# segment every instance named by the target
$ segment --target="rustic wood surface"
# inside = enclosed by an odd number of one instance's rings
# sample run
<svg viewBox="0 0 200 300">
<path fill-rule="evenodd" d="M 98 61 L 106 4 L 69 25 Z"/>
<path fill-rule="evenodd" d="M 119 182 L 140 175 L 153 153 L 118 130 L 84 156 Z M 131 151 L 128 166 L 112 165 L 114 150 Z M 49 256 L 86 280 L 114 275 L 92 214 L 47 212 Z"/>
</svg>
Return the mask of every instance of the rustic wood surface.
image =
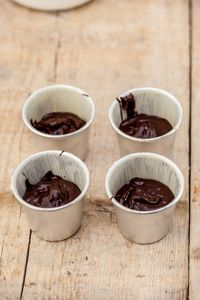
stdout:
<svg viewBox="0 0 200 300">
<path fill-rule="evenodd" d="M 199 82 L 200 74 L 200 4 L 199 0 L 134 1 L 126 0 L 96 0 L 86 6 L 66 12 L 52 13 L 36 12 L 19 6 L 8 0 L 0 0 L 0 158 L 0 299 L 61 299 L 65 300 L 160 299 L 199 299 L 200 288 L 200 181 L 199 135 L 198 131 L 200 110 Z M 116 138 L 108 123 L 107 114 L 109 105 L 118 94 L 131 87 L 152 86 L 165 89 L 174 94 L 180 101 L 184 110 L 184 121 L 176 142 L 176 161 L 183 172 L 185 179 L 185 192 L 178 206 L 172 229 L 166 238 L 157 243 L 149 245 L 137 245 L 126 240 L 119 233 L 112 207 L 105 195 L 104 188 L 104 180 L 107 169 L 120 156 Z M 90 143 L 90 150 L 86 161 L 91 173 L 91 184 L 85 203 L 83 224 L 79 232 L 72 238 L 62 242 L 53 243 L 42 241 L 30 232 L 24 213 L 10 192 L 10 177 L 15 166 L 34 151 L 28 131 L 24 127 L 21 116 L 21 108 L 28 94 L 38 88 L 54 82 L 75 85 L 87 91 L 94 99 L 97 109 L 96 119 L 93 125 Z"/>
<path fill-rule="evenodd" d="M 191 60 L 191 114 L 192 121 L 191 132 L 191 193 L 190 216 L 190 263 L 189 267 L 190 275 L 190 286 L 189 284 L 190 298 L 193 299 L 200 299 L 200 290 L 199 286 L 200 278 L 200 214 L 200 159 L 199 155 L 200 135 L 198 128 L 200 111 L 200 95 L 199 91 L 200 75 L 200 1 L 194 1 L 192 8 L 192 29 L 191 33 L 192 37 Z"/>
</svg>

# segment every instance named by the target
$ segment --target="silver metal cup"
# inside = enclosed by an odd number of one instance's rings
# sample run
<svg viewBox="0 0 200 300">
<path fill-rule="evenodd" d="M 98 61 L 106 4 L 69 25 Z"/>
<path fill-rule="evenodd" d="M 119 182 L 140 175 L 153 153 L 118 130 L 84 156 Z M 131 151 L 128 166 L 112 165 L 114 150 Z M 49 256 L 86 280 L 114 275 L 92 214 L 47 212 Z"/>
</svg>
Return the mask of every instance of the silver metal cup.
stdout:
<svg viewBox="0 0 200 300">
<path fill-rule="evenodd" d="M 154 138 L 145 139 L 137 138 L 130 136 L 126 134 L 119 129 L 119 126 L 121 122 L 121 117 L 119 103 L 115 100 L 112 104 L 109 110 L 109 119 L 112 126 L 117 135 L 120 148 L 121 155 L 123 156 L 131 153 L 144 152 L 151 152 L 161 154 L 170 158 L 173 158 L 173 147 L 177 131 L 181 125 L 183 113 L 182 108 L 178 100 L 172 95 L 166 91 L 154 88 L 135 88 L 137 89 L 132 89 L 121 95 L 133 94 L 135 98 L 136 102 L 136 110 L 140 113 L 145 113 L 151 115 L 153 115 L 167 119 L 172 125 L 172 130 L 165 134 L 161 136 Z M 123 117 L 126 118 L 126 113 L 123 111 Z"/>
<path fill-rule="evenodd" d="M 74 8 L 87 3 L 91 1 L 92 0 L 58 0 L 54 1 L 50 0 L 13 0 L 13 1 L 27 7 L 38 10 L 51 11 L 56 11 L 70 9 Z"/>
<path fill-rule="evenodd" d="M 86 156 L 88 148 L 90 128 L 95 116 L 95 107 L 93 101 L 85 92 L 75 87 L 67 85 L 51 85 L 38 90 L 28 97 L 22 109 L 22 116 L 25 124 L 31 133 L 34 146 L 37 151 L 56 150 L 64 150 L 72 153 L 81 159 L 84 160 Z M 76 131 L 65 135 L 51 135 L 43 133 L 34 128 L 31 123 L 31 119 L 39 121 L 43 115 L 50 112 L 71 112 L 76 114 L 86 122 L 86 123 L 83 127 Z"/>
<path fill-rule="evenodd" d="M 12 175 L 11 186 L 12 191 L 15 197 L 22 205 L 32 230 L 38 237 L 50 241 L 57 241 L 65 239 L 71 236 L 78 230 L 81 225 L 83 206 L 83 199 L 88 188 L 89 184 L 89 172 L 87 166 L 78 158 L 72 154 L 64 152 L 61 156 L 61 151 L 48 151 L 44 152 L 41 152 L 31 156 L 21 162 Z M 61 177 L 74 183 L 78 186 L 81 191 L 81 194 L 71 202 L 62 206 L 54 208 L 42 208 L 31 205 L 22 199 L 26 189 L 25 184 L 26 177 L 33 184 L 37 183 L 50 169 L 55 174 L 61 176 Z"/>
<path fill-rule="evenodd" d="M 111 200 L 115 208 L 119 230 L 124 237 L 137 243 L 150 243 L 155 242 L 163 238 L 169 230 L 172 223 L 175 207 L 181 196 L 184 188 L 184 180 L 181 172 L 174 162 L 163 156 L 151 153 L 134 153 L 126 156 L 115 162 L 109 170 L 106 177 L 105 184 L 105 188 L 108 196 Z M 175 196 L 175 199 L 167 205 L 156 210 L 148 211 L 139 211 L 130 209 L 120 204 L 114 197 L 119 189 L 126 183 L 128 183 L 134 177 L 144 178 L 157 180 L 162 182 L 169 187 Z"/>
</svg>

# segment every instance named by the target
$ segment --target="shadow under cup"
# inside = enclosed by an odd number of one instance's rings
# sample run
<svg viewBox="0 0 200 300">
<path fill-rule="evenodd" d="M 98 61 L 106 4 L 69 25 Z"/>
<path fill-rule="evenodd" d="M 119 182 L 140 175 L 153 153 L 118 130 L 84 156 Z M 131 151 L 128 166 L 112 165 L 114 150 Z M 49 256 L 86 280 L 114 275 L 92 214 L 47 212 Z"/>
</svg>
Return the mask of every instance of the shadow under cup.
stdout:
<svg viewBox="0 0 200 300">
<path fill-rule="evenodd" d="M 106 177 L 105 186 L 107 194 L 114 206 L 116 213 L 119 230 L 122 234 L 126 238 L 137 243 L 150 243 L 158 241 L 166 235 L 172 223 L 175 207 L 183 192 L 184 184 L 184 180 L 182 174 L 176 165 L 172 161 L 161 155 L 150 153 L 137 153 L 128 155 L 115 162 L 109 170 Z M 117 192 L 124 184 L 129 183 L 130 179 L 135 177 L 153 179 L 161 182 L 168 186 L 175 196 L 175 199 L 167 205 L 156 210 L 148 211 L 139 211 L 130 209 L 122 205 L 114 198 Z"/>
<path fill-rule="evenodd" d="M 31 228 L 36 235 L 43 239 L 51 241 L 57 241 L 65 239 L 71 236 L 78 230 L 81 225 L 83 206 L 83 199 L 88 188 L 89 184 L 89 173 L 87 167 L 81 160 L 70 153 L 64 153 L 60 156 L 61 151 L 48 151 L 44 152 L 38 153 L 29 157 L 20 164 L 15 170 L 12 177 L 11 188 L 15 197 L 22 205 Z M 54 208 L 42 208 L 31 205 L 22 199 L 26 190 L 25 181 L 27 177 L 31 184 L 36 184 L 48 171 L 52 171 L 56 175 L 60 176 L 64 179 L 73 182 L 79 187 L 81 194 L 71 202 L 65 205 Z"/>
<path fill-rule="evenodd" d="M 119 129 L 119 126 L 121 122 L 121 116 L 120 109 L 118 101 L 115 100 L 112 104 L 109 111 L 109 119 L 111 124 L 117 135 L 120 148 L 121 156 L 123 156 L 131 153 L 144 152 L 151 152 L 161 154 L 170 158 L 173 158 L 173 147 L 176 135 L 176 133 L 180 126 L 182 121 L 182 114 L 183 114 L 181 105 L 175 97 L 166 91 L 154 88 L 135 88 L 137 89 L 132 89 L 125 93 L 121 95 L 133 94 L 135 99 L 136 105 L 136 111 L 139 113 L 143 113 L 156 116 L 167 119 L 173 127 L 171 131 L 161 136 L 154 138 L 146 139 L 136 138 L 128 135 Z M 123 110 L 123 119 L 127 118 L 126 114 Z"/>
<path fill-rule="evenodd" d="M 90 128 L 95 116 L 95 107 L 91 98 L 83 91 L 75 87 L 64 85 L 51 85 L 43 88 L 30 95 L 23 106 L 22 115 L 24 122 L 32 134 L 32 138 L 35 149 L 39 152 L 49 150 L 64 150 L 72 153 L 81 159 L 84 160 L 86 156 L 88 148 Z M 77 115 L 87 123 L 84 126 L 78 130 L 68 134 L 60 135 L 50 135 L 39 131 L 32 126 L 31 119 L 34 121 L 39 121 L 46 114 L 52 112 L 70 112 Z"/>
</svg>

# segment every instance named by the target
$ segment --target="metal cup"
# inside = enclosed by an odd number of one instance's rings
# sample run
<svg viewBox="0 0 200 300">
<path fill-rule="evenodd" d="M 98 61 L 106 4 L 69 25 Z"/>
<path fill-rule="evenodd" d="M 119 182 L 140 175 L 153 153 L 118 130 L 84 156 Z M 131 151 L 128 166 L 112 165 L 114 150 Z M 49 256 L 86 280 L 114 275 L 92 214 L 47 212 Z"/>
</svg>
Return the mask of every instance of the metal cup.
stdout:
<svg viewBox="0 0 200 300">
<path fill-rule="evenodd" d="M 38 90 L 28 97 L 22 109 L 22 116 L 25 124 L 32 134 L 33 143 L 37 151 L 53 150 L 64 150 L 72 153 L 81 159 L 84 160 L 86 156 L 88 148 L 90 128 L 95 116 L 95 107 L 91 98 L 83 91 L 75 87 L 64 85 L 51 85 Z M 29 120 L 40 120 L 44 114 L 48 113 L 50 112 L 71 112 L 76 114 L 86 122 L 86 123 L 83 127 L 76 131 L 65 135 L 51 135 L 43 133 L 34 128 Z"/>
<path fill-rule="evenodd" d="M 135 98 L 136 102 L 136 110 L 140 113 L 145 113 L 150 115 L 154 115 L 166 119 L 170 122 L 172 126 L 172 130 L 165 134 L 159 137 L 146 139 L 136 138 L 128 135 L 123 132 L 119 128 L 121 121 L 120 109 L 118 101 L 115 100 L 112 104 L 109 110 L 109 118 L 111 125 L 115 131 L 117 135 L 120 148 L 121 156 L 126 155 L 130 153 L 145 152 L 151 152 L 161 154 L 170 158 L 173 158 L 173 147 L 176 135 L 176 133 L 180 126 L 182 121 L 182 116 L 183 114 L 181 105 L 175 97 L 166 91 L 154 88 L 135 88 L 137 89 L 132 89 L 121 95 L 133 94 Z M 126 118 L 126 113 L 123 111 L 123 117 Z"/>
<path fill-rule="evenodd" d="M 58 0 L 54 1 L 50 0 L 12 0 L 15 1 L 15 2 L 27 7 L 38 10 L 51 11 L 56 11 L 60 10 L 71 9 L 78 6 L 85 4 L 91 1 L 92 0 Z"/>
<path fill-rule="evenodd" d="M 109 170 L 106 177 L 105 184 L 105 188 L 108 196 L 111 200 L 114 206 L 116 213 L 119 230 L 124 237 L 137 243 L 150 243 L 155 242 L 163 238 L 169 230 L 172 223 L 175 207 L 183 192 L 184 186 L 184 180 L 181 172 L 175 163 L 163 156 L 151 153 L 134 153 L 126 156 L 115 162 Z M 135 177 L 145 178 L 157 180 L 162 182 L 169 187 L 175 196 L 174 200 L 167 205 L 156 210 L 148 211 L 139 211 L 130 209 L 120 204 L 114 197 L 119 189 L 125 184 Z"/>
<path fill-rule="evenodd" d="M 20 163 L 18 167 L 14 171 L 11 182 L 11 188 L 13 193 L 16 198 L 22 205 L 32 230 L 38 237 L 50 241 L 57 241 L 65 239 L 73 235 L 78 230 L 81 225 L 83 206 L 83 199 L 88 188 L 89 184 L 89 172 L 87 166 L 78 158 L 72 154 L 64 152 L 61 156 L 61 151 L 47 151 L 38 153 L 29 157 Z M 25 184 L 26 177 L 33 184 L 37 183 L 50 169 L 55 174 L 61 176 L 61 177 L 74 183 L 78 186 L 81 191 L 81 194 L 71 202 L 62 206 L 54 208 L 42 208 L 31 205 L 22 199 L 26 189 Z"/>
</svg>

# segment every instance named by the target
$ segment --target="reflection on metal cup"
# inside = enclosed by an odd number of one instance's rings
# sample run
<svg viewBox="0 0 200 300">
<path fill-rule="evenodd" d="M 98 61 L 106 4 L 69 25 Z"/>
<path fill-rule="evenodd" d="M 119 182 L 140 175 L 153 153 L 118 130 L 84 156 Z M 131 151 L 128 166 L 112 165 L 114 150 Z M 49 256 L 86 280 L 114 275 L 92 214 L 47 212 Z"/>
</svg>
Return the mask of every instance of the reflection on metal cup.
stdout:
<svg viewBox="0 0 200 300">
<path fill-rule="evenodd" d="M 181 125 L 183 112 L 180 104 L 174 96 L 167 92 L 159 89 L 153 88 L 135 88 L 137 89 L 132 89 L 120 96 L 123 96 L 129 94 L 133 94 L 136 101 L 136 109 L 139 113 L 143 113 L 156 116 L 167 119 L 173 127 L 169 132 L 161 136 L 154 138 L 145 139 L 133 137 L 128 135 L 119 129 L 119 126 L 121 122 L 121 117 L 119 104 L 116 100 L 112 104 L 109 111 L 109 119 L 112 126 L 117 135 L 120 148 L 121 155 L 123 156 L 131 153 L 144 152 L 151 152 L 161 154 L 170 158 L 173 159 L 173 147 L 177 131 Z"/>
<path fill-rule="evenodd" d="M 88 148 L 90 128 L 95 116 L 95 107 L 92 99 L 83 91 L 74 87 L 66 85 L 51 85 L 37 91 L 30 95 L 23 106 L 22 115 L 25 124 L 31 133 L 34 146 L 36 151 L 59 150 L 64 150 L 72 153 L 81 159 L 84 160 L 86 156 Z M 45 114 L 52 112 L 70 112 L 76 114 L 87 123 L 78 130 L 68 134 L 60 135 L 52 135 L 41 132 L 33 127 L 30 120 L 40 120 Z"/>
<path fill-rule="evenodd" d="M 155 242 L 163 238 L 169 230 L 172 223 L 174 213 L 177 202 L 180 200 L 184 187 L 184 181 L 183 176 L 176 164 L 167 158 L 158 154 L 148 153 L 137 153 L 128 155 L 115 162 L 109 170 L 106 177 L 105 184 L 106 191 L 108 196 L 111 200 L 115 208 L 119 230 L 124 237 L 137 243 L 150 243 Z M 118 202 L 114 197 L 116 193 L 122 186 L 130 181 L 134 177 L 144 178 L 157 180 L 168 186 L 175 196 L 175 199 L 167 205 L 156 210 L 146 211 L 140 211 L 129 209 Z"/>
<path fill-rule="evenodd" d="M 89 185 L 89 172 L 87 166 L 78 158 L 72 154 L 65 152 L 60 155 L 61 151 L 48 151 L 35 154 L 22 161 L 15 170 L 12 176 L 11 187 L 13 193 L 15 197 L 22 205 L 25 212 L 31 228 L 36 235 L 43 239 L 51 241 L 57 241 L 65 239 L 71 236 L 78 230 L 81 225 L 83 206 L 83 200 Z M 26 176 L 32 184 L 36 183 L 50 170 L 55 174 L 60 176 L 65 179 L 74 183 L 79 187 L 81 194 L 71 202 L 65 205 L 54 208 L 41 208 L 32 205 L 23 200 L 23 196 L 26 190 L 25 183 Z"/>
</svg>

